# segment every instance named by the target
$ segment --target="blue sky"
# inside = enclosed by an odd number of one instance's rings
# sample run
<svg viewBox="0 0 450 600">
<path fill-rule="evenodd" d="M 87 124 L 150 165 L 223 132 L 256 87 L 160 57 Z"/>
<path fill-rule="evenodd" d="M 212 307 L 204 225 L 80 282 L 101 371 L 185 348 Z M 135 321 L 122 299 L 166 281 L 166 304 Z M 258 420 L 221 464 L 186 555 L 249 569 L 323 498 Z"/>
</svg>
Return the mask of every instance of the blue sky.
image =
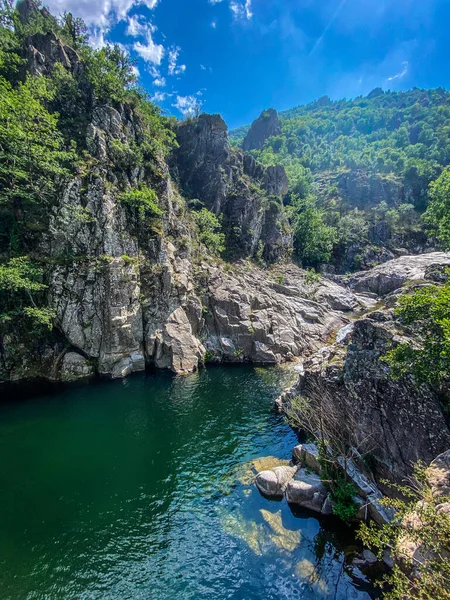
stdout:
<svg viewBox="0 0 450 600">
<path fill-rule="evenodd" d="M 182 117 L 199 104 L 204 111 L 221 114 L 231 128 L 249 123 L 265 108 L 272 106 L 279 111 L 306 103 L 326 94 L 335 99 L 365 95 L 375 87 L 398 90 L 420 87 L 450 87 L 450 37 L 447 32 L 450 21 L 450 0 L 88 0 L 48 0 L 44 3 L 56 14 L 68 9 L 85 19 L 91 29 L 93 45 L 109 42 L 120 43 L 138 62 L 140 82 L 167 113 Z"/>
</svg>

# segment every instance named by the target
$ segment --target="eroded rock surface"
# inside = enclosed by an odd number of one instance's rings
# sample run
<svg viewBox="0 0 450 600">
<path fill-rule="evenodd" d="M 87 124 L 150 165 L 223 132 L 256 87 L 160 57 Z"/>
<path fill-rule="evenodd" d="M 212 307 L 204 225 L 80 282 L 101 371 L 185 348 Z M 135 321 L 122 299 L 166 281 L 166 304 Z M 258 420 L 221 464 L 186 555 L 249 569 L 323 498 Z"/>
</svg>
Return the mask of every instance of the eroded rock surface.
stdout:
<svg viewBox="0 0 450 600">
<path fill-rule="evenodd" d="M 389 309 L 373 311 L 352 324 L 341 337 L 338 333 L 337 343 L 321 349 L 304 363 L 304 373 L 300 375 L 299 382 L 281 398 L 281 404 L 288 404 L 293 395 L 308 395 L 314 388 L 331 396 L 339 414 L 350 415 L 355 426 L 352 436 L 353 446 L 371 456 L 378 478 L 399 479 L 411 473 L 413 464 L 420 460 L 427 463 L 450 446 L 450 435 L 449 422 L 439 395 L 436 390 L 427 385 L 420 385 L 408 375 L 394 381 L 390 375 L 388 364 L 381 359 L 396 343 L 416 343 L 407 337 Z M 380 266 L 367 273 L 358 275 L 354 279 L 354 288 L 360 290 L 375 290 L 380 293 L 388 293 L 411 279 L 420 283 L 430 265 L 440 264 L 445 265 L 450 264 L 450 254 L 434 253 L 427 255 L 402 258 Z"/>
<path fill-rule="evenodd" d="M 260 149 L 269 137 L 279 135 L 281 132 L 281 123 L 278 117 L 277 110 L 270 108 L 263 111 L 259 117 L 253 122 L 246 136 L 243 141 L 242 146 L 245 151 L 249 151 L 255 149 Z"/>
</svg>

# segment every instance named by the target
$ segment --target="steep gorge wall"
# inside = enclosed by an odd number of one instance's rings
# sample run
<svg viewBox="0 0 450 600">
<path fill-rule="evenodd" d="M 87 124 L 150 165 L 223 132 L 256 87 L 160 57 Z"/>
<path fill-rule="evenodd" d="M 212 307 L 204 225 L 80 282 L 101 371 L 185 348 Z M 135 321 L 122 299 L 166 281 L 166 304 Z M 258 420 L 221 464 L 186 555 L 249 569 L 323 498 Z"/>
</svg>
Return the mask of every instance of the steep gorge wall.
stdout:
<svg viewBox="0 0 450 600">
<path fill-rule="evenodd" d="M 70 380 L 97 374 L 121 377 L 150 365 L 183 373 L 193 371 L 205 360 L 236 362 L 246 360 L 273 364 L 319 348 L 334 329 L 347 322 L 344 313 L 359 304 L 353 296 L 330 282 L 321 287 L 344 298 L 335 311 L 311 298 L 303 270 L 280 266 L 280 271 L 270 275 L 250 263 L 240 262 L 233 266 L 213 259 L 199 243 L 192 215 L 178 189 L 222 217 L 228 245 L 236 258 L 251 257 L 258 249 L 269 263 L 288 257 L 293 242 L 280 200 L 288 188 L 284 167 L 265 168 L 249 156 L 229 148 L 226 125 L 217 115 L 206 115 L 178 124 L 176 131 L 179 147 L 168 161 L 156 152 L 151 169 L 131 163 L 123 152 L 142 143 L 142 124 L 131 107 L 123 104 L 109 105 L 96 102 L 91 93 L 87 93 L 85 145 L 89 158 L 65 186 L 47 216 L 48 228 L 36 238 L 35 257 L 46 265 L 48 306 L 56 313 L 54 333 L 32 346 L 13 333 L 2 341 L 3 378 L 15 380 L 34 377 Z M 27 50 L 29 72 L 38 77 L 50 73 L 58 61 L 75 77 L 84 71 L 80 56 L 50 33 L 30 38 Z M 124 190 L 138 188 L 143 183 L 155 192 L 162 215 L 158 223 L 142 223 L 121 199 Z"/>
</svg>

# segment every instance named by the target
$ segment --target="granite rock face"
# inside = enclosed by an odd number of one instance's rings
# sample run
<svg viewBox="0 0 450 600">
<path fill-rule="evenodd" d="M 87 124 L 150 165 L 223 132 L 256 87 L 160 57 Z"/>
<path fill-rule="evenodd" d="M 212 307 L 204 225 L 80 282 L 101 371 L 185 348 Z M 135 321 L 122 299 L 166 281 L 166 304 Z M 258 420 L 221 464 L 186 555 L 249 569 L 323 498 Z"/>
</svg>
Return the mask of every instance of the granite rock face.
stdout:
<svg viewBox="0 0 450 600">
<path fill-rule="evenodd" d="M 359 308 L 357 296 L 324 279 L 312 288 L 306 284 L 304 271 L 292 265 L 279 267 L 271 279 L 269 273 L 244 264 L 233 271 L 226 274 L 219 268 L 210 268 L 208 290 L 202 304 L 207 308 L 204 316 L 206 334 L 204 344 L 210 357 L 218 361 L 230 361 L 237 362 L 245 360 L 262 363 L 278 363 L 290 358 L 307 355 L 324 345 L 332 333 L 346 324 L 348 320 L 344 313 L 332 309 L 327 302 L 309 299 L 316 295 L 330 296 L 335 292 L 345 294 L 349 304 Z"/>
<path fill-rule="evenodd" d="M 357 273 L 346 278 L 342 278 L 341 281 L 346 283 L 356 292 L 369 292 L 381 297 L 386 295 L 399 289 L 408 281 L 414 282 L 420 282 L 428 277 L 428 273 L 433 272 L 438 268 L 450 267 L 450 254 L 442 252 L 433 252 L 425 254 L 412 256 L 407 255 L 377 266 L 369 271 Z"/>
<path fill-rule="evenodd" d="M 263 111 L 259 117 L 253 122 L 242 144 L 242 148 L 246 151 L 248 151 L 261 148 L 269 137 L 279 135 L 281 132 L 281 123 L 278 117 L 277 110 L 270 108 L 267 110 Z"/>
<path fill-rule="evenodd" d="M 398 480 L 411 473 L 413 464 L 420 460 L 427 463 L 450 446 L 450 432 L 448 416 L 445 412 L 438 392 L 427 385 L 418 385 L 409 375 L 395 381 L 390 377 L 388 365 L 381 358 L 397 343 L 415 343 L 405 335 L 389 309 L 374 311 L 354 322 L 343 337 L 338 335 L 336 343 L 321 350 L 303 363 L 304 371 L 300 376 L 299 382 L 280 399 L 281 404 L 287 406 L 294 395 L 306 395 L 318 389 L 332 397 L 337 410 L 341 415 L 351 415 L 356 425 L 352 435 L 353 446 L 370 455 L 374 464 L 377 477 Z M 420 281 L 424 276 L 430 264 L 449 264 L 450 254 L 436 253 L 415 257 L 405 257 L 375 268 L 369 273 L 357 275 L 353 281 L 353 289 L 375 290 L 381 294 L 391 292 L 410 279 Z"/>
<path fill-rule="evenodd" d="M 283 495 L 297 471 L 297 467 L 283 466 L 278 466 L 271 469 L 260 472 L 256 477 L 256 485 L 263 494 L 269 497 L 279 497 Z"/>
<path fill-rule="evenodd" d="M 187 198 L 201 201 L 204 206 L 216 214 L 223 216 L 223 225 L 227 238 L 227 247 L 233 258 L 253 255 L 261 248 L 264 258 L 270 263 L 287 257 L 292 249 L 292 234 L 284 213 L 282 198 L 288 190 L 288 181 L 285 169 L 281 165 L 265 168 L 250 156 L 229 147 L 227 127 L 220 115 L 201 114 L 198 118 L 180 123 L 176 130 L 179 147 L 172 162 L 172 172 Z"/>
<path fill-rule="evenodd" d="M 286 491 L 286 498 L 289 503 L 296 504 L 313 511 L 321 513 L 323 507 L 328 495 L 328 491 L 322 482 L 319 475 L 312 473 L 307 473 L 305 469 L 299 469 L 293 479 L 287 484 Z"/>
</svg>

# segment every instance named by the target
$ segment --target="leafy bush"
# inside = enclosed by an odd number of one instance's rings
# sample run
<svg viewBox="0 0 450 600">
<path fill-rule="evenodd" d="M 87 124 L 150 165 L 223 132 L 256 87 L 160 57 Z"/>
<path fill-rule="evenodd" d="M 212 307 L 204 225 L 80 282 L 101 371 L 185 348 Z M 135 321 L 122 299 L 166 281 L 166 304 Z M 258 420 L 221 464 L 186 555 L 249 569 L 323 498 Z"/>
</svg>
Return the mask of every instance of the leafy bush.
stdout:
<svg viewBox="0 0 450 600">
<path fill-rule="evenodd" d="M 198 212 L 193 213 L 195 222 L 198 228 L 200 241 L 204 244 L 213 255 L 219 256 L 225 249 L 225 234 L 221 232 L 221 219 L 205 208 L 203 208 Z"/>
<path fill-rule="evenodd" d="M 427 221 L 434 229 L 440 241 L 444 244 L 446 248 L 450 248 L 450 169 L 448 166 L 442 173 L 438 179 L 430 184 L 430 202 L 425 217 Z"/>
<path fill-rule="evenodd" d="M 149 218 L 159 217 L 164 213 L 158 204 L 158 198 L 156 192 L 146 186 L 142 186 L 139 188 L 133 189 L 122 194 L 120 198 L 121 203 L 134 211 L 138 221 L 142 222 Z"/>
<path fill-rule="evenodd" d="M 384 503 L 397 511 L 394 520 L 380 527 L 374 523 L 361 525 L 358 534 L 364 544 L 376 550 L 381 558 L 385 549 L 389 549 L 394 560 L 393 572 L 385 575 L 378 584 L 384 589 L 383 599 L 388 600 L 408 600 L 412 599 L 435 600 L 450 600 L 450 520 L 445 511 L 440 512 L 436 507 L 450 501 L 450 497 L 441 496 L 433 497 L 432 491 L 427 483 L 424 470 L 421 465 L 416 465 L 415 472 L 416 478 L 410 486 L 393 486 L 397 499 L 385 499 Z"/>
<path fill-rule="evenodd" d="M 393 377 L 397 378 L 405 374 L 412 373 L 420 381 L 440 386 L 449 377 L 450 369 L 450 280 L 441 287 L 433 285 L 415 291 L 411 294 L 403 296 L 398 300 L 400 305 L 395 312 L 405 325 L 414 329 L 415 334 L 419 336 L 420 346 L 414 346 L 406 343 L 397 345 L 384 358 L 390 364 Z"/>
</svg>

